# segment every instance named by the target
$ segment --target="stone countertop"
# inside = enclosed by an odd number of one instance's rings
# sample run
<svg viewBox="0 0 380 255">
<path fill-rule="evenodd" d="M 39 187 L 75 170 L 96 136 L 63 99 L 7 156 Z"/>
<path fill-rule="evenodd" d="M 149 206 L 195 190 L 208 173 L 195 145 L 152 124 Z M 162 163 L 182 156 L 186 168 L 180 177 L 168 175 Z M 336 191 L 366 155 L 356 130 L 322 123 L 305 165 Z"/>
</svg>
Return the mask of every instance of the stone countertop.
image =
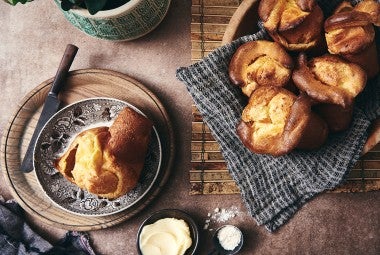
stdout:
<svg viewBox="0 0 380 255">
<path fill-rule="evenodd" d="M 175 79 L 175 68 L 191 64 L 190 57 L 191 41 L 190 37 L 191 1 L 173 0 L 167 16 L 153 32 L 139 39 L 128 42 L 113 42 L 96 39 L 82 33 L 67 22 L 53 2 L 37 0 L 24 6 L 20 4 L 14 7 L 1 3 L 0 14 L 1 23 L 0 32 L 0 81 L 2 92 L 0 96 L 0 133 L 2 134 L 7 123 L 22 98 L 37 85 L 54 76 L 66 45 L 70 43 L 77 45 L 79 50 L 71 69 L 96 68 L 109 69 L 121 72 L 133 77 L 145 85 L 159 97 L 167 109 L 172 121 L 176 142 L 176 156 L 170 178 L 161 192 L 141 213 L 126 221 L 110 228 L 88 232 L 96 254 L 113 255 L 137 254 L 136 245 L 136 235 L 140 223 L 153 212 L 165 208 L 175 208 L 184 210 L 193 216 L 200 229 L 200 246 L 197 254 L 207 254 L 211 249 L 211 238 L 214 230 L 224 224 L 233 224 L 241 228 L 245 236 L 245 243 L 241 254 L 380 254 L 380 192 L 338 194 L 334 193 L 322 194 L 308 203 L 285 225 L 275 233 L 270 233 L 259 225 L 248 215 L 239 195 L 189 195 L 190 144 L 191 136 L 191 109 L 192 101 L 183 84 Z M 43 224 L 31 215 L 27 215 L 28 221 L 34 230 L 52 243 L 64 236 L 67 231 Z M 0 194 L 8 199 L 12 198 L 10 192 L 4 183 L 4 178 L 0 174 Z M 206 221 L 211 218 L 211 222 L 207 229 L 203 229 Z"/>
</svg>

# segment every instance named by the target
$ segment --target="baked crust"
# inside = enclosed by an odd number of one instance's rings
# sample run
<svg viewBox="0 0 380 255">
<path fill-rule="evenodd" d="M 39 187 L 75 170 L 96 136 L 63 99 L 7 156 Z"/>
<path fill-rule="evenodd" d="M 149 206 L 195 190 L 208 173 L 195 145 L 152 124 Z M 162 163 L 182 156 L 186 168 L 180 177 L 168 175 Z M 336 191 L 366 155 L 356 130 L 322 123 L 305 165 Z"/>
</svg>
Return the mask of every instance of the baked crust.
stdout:
<svg viewBox="0 0 380 255">
<path fill-rule="evenodd" d="M 293 66 L 293 60 L 288 54 L 278 43 L 261 40 L 244 43 L 238 48 L 231 60 L 229 66 L 229 76 L 232 83 L 242 88 L 243 93 L 249 97 L 254 90 L 261 86 L 277 86 L 281 87 L 286 85 L 290 79 Z"/>
<path fill-rule="evenodd" d="M 344 60 L 338 56 L 329 54 L 319 57 L 313 58 L 308 62 L 305 54 L 301 53 L 298 58 L 298 65 L 293 72 L 292 77 L 294 84 L 301 90 L 308 94 L 313 99 L 321 103 L 334 104 L 339 105 L 345 108 L 352 104 L 355 97 L 364 89 L 366 82 L 366 74 L 360 66 Z"/>
<path fill-rule="evenodd" d="M 314 48 L 319 47 L 323 44 L 323 34 L 322 30 L 323 26 L 323 13 L 321 9 L 314 0 L 282 0 L 278 1 L 270 0 L 261 0 L 258 9 L 259 18 L 264 22 L 264 26 L 270 36 L 277 42 L 284 46 L 287 50 L 294 51 L 302 51 Z"/>
<path fill-rule="evenodd" d="M 341 11 L 331 16 L 326 20 L 324 24 L 326 39 L 327 44 L 329 52 L 333 54 L 350 54 L 362 51 L 370 45 L 374 40 L 375 34 L 372 23 L 370 22 L 368 14 L 362 12 L 350 11 Z"/>
<path fill-rule="evenodd" d="M 348 107 L 343 107 L 339 105 L 331 104 L 316 104 L 313 109 L 327 124 L 330 132 L 338 132 L 346 130 L 349 127 L 352 120 L 353 110 L 353 104 L 346 106 Z"/>
<path fill-rule="evenodd" d="M 128 107 L 125 107 L 119 114 L 112 125 L 109 127 L 98 127 L 83 131 L 75 138 L 65 153 L 55 161 L 55 166 L 62 175 L 70 181 L 89 192 L 108 199 L 115 199 L 125 194 L 136 186 L 143 166 L 151 135 L 152 123 L 150 120 Z"/>
<path fill-rule="evenodd" d="M 337 54 L 351 62 L 358 64 L 366 71 L 368 78 L 374 78 L 379 72 L 379 61 L 377 57 L 377 51 L 375 43 L 375 33 L 372 21 L 371 15 L 368 13 L 356 10 L 356 7 L 352 9 L 345 7 L 328 18 L 324 23 L 325 33 L 328 50 L 331 54 Z"/>
<path fill-rule="evenodd" d="M 357 11 L 367 13 L 370 15 L 370 19 L 372 23 L 376 26 L 380 26 L 380 3 L 375 0 L 364 0 L 362 1 L 361 1 L 353 8 Z"/>
<path fill-rule="evenodd" d="M 305 131 L 309 124 L 316 116 L 312 114 L 310 99 L 304 95 L 297 96 L 282 87 L 260 87 L 251 95 L 248 105 L 244 108 L 241 120 L 237 127 L 237 133 L 240 139 L 245 146 L 254 153 L 265 154 L 269 154 L 275 156 L 280 156 L 288 153 L 294 149 L 300 144 L 305 145 L 303 148 L 311 149 L 316 148 L 315 145 L 320 146 L 325 140 L 327 136 L 327 127 L 320 118 L 317 123 L 322 122 L 318 127 L 323 127 L 322 136 L 320 130 L 314 130 L 318 133 L 319 141 L 315 140 L 309 135 L 303 143 L 304 134 L 311 135 L 311 133 Z"/>
</svg>

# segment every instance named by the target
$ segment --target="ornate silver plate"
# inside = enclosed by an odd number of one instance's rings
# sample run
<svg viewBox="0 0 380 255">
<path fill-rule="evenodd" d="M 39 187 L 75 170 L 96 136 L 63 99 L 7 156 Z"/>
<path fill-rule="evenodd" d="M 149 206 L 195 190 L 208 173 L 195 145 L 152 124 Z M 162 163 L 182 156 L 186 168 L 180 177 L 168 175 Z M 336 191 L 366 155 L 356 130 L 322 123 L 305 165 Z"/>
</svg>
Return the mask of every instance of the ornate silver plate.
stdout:
<svg viewBox="0 0 380 255">
<path fill-rule="evenodd" d="M 120 212 L 134 205 L 146 195 L 156 180 L 160 172 L 162 155 L 161 145 L 158 133 L 154 126 L 153 129 L 151 140 L 143 169 L 137 186 L 125 195 L 117 199 L 111 200 L 99 197 L 80 188 L 63 177 L 54 166 L 54 160 L 63 154 L 77 134 L 87 129 L 99 126 L 110 126 L 122 108 L 128 106 L 140 113 L 146 115 L 129 103 L 115 99 L 109 98 L 91 98 L 67 106 L 56 113 L 46 124 L 42 130 L 36 142 L 34 153 L 34 167 L 37 178 L 42 188 L 48 197 L 58 206 L 67 211 L 77 214 L 88 216 L 104 216 Z"/>
</svg>

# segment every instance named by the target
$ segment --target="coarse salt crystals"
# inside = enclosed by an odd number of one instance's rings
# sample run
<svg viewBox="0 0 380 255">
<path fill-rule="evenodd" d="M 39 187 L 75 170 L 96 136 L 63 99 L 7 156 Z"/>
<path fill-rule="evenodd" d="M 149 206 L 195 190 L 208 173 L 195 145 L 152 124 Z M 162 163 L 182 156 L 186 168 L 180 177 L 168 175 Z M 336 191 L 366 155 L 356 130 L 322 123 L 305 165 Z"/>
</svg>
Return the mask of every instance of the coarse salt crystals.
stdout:
<svg viewBox="0 0 380 255">
<path fill-rule="evenodd" d="M 241 241 L 242 235 L 241 231 L 236 227 L 231 225 L 226 225 L 219 230 L 217 234 L 218 240 L 223 249 L 228 250 L 233 250 L 239 245 Z"/>
</svg>

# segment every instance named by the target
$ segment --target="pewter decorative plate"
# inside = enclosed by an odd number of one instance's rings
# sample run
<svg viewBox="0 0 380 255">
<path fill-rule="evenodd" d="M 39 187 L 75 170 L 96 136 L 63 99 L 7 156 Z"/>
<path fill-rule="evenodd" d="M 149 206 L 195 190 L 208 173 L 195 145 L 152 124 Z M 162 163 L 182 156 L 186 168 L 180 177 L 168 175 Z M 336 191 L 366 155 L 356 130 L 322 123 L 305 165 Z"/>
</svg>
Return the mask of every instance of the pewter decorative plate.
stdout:
<svg viewBox="0 0 380 255">
<path fill-rule="evenodd" d="M 56 204 L 65 210 L 78 214 L 88 216 L 104 216 L 120 212 L 132 206 L 145 196 L 155 182 L 160 171 L 162 155 L 161 145 L 157 130 L 153 127 L 152 135 L 144 165 L 139 182 L 136 187 L 125 195 L 117 199 L 111 200 L 99 197 L 80 188 L 63 177 L 54 167 L 54 160 L 63 154 L 77 134 L 86 129 L 101 126 L 107 126 L 111 125 L 114 119 L 124 107 L 129 106 L 144 115 L 139 109 L 128 103 L 116 99 L 106 98 L 91 98 L 67 106 L 56 113 L 46 124 L 42 130 L 36 142 L 34 153 L 34 167 L 37 178 L 42 188 L 48 197 Z"/>
</svg>

